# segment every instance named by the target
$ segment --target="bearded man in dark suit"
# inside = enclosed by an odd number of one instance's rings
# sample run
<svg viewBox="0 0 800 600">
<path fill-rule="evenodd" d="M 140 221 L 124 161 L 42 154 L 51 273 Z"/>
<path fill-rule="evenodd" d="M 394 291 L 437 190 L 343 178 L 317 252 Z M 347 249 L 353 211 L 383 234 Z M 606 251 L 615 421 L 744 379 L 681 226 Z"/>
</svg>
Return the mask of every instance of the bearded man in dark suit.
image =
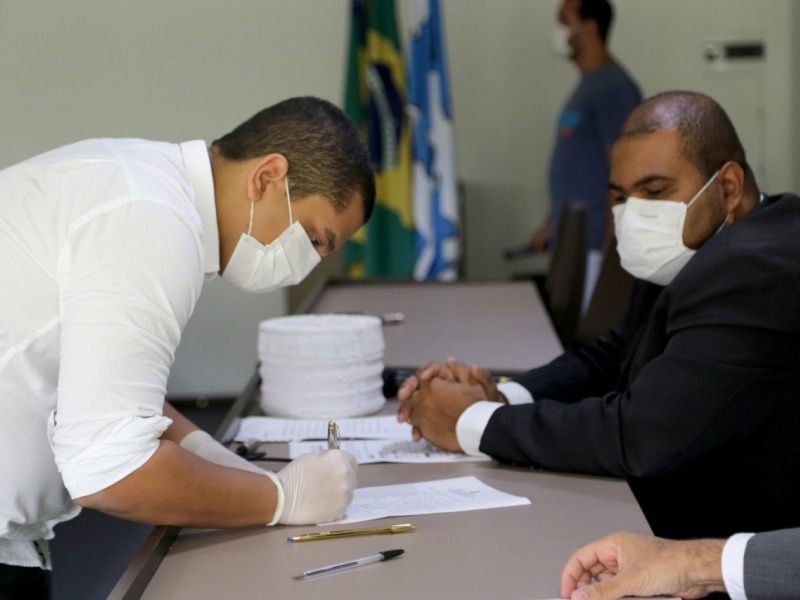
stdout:
<svg viewBox="0 0 800 600">
<path fill-rule="evenodd" d="M 488 373 L 475 366 L 450 361 L 429 365 L 407 380 L 398 393 L 401 404 L 397 419 L 412 423 L 416 439 L 423 437 L 444 449 L 485 454 L 504 462 L 559 471 L 627 478 L 655 534 L 666 537 L 726 537 L 738 531 L 760 531 L 800 526 L 796 489 L 800 463 L 800 198 L 789 193 L 772 196 L 761 195 L 733 125 L 723 109 L 711 98 L 691 92 L 668 92 L 645 101 L 629 116 L 613 148 L 609 190 L 615 195 L 614 219 L 622 265 L 638 280 L 625 320 L 592 345 L 563 355 L 509 383 L 495 385 Z M 729 509 L 730 498 L 736 498 L 736 510 Z"/>
</svg>

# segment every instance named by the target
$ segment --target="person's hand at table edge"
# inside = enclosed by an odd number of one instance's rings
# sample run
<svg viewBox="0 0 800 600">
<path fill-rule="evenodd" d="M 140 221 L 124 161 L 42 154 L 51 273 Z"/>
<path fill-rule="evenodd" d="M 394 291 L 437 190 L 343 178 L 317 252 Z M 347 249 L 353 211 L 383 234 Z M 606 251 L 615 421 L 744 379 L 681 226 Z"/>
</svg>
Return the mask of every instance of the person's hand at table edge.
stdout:
<svg viewBox="0 0 800 600">
<path fill-rule="evenodd" d="M 725 540 L 697 540 L 675 541 L 623 532 L 618 532 L 591 543 L 575 551 L 566 564 L 561 574 L 561 597 L 573 600 L 613 600 L 627 596 L 643 596 L 672 595 L 688 599 L 701 598 L 713 592 L 725 590 L 722 577 L 721 556 Z"/>
</svg>

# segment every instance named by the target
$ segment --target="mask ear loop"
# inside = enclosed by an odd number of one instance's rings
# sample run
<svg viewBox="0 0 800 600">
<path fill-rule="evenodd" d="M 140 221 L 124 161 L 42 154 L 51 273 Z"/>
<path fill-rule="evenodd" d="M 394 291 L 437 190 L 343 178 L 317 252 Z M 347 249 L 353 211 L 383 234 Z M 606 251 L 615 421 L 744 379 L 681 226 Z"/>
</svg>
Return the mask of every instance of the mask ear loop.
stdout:
<svg viewBox="0 0 800 600">
<path fill-rule="evenodd" d="M 286 193 L 289 212 L 290 226 L 293 224 L 293 219 L 291 203 L 288 182 L 288 176 L 285 179 L 285 189 Z M 251 236 L 254 214 L 254 202 L 255 201 L 251 200 L 250 215 L 250 219 L 247 236 Z"/>
<path fill-rule="evenodd" d="M 291 202 L 289 190 L 288 180 L 288 176 L 286 177 L 285 178 L 285 188 L 287 200 L 289 211 L 290 222 L 290 226 L 292 225 L 294 221 L 293 220 Z"/>
<path fill-rule="evenodd" d="M 250 219 L 247 236 L 251 236 L 253 222 L 254 212 L 254 202 L 251 198 Z"/>
<path fill-rule="evenodd" d="M 716 179 L 721 171 L 717 170 L 712 176 L 705 184 L 689 202 L 687 205 L 687 209 L 701 196 Z"/>
</svg>

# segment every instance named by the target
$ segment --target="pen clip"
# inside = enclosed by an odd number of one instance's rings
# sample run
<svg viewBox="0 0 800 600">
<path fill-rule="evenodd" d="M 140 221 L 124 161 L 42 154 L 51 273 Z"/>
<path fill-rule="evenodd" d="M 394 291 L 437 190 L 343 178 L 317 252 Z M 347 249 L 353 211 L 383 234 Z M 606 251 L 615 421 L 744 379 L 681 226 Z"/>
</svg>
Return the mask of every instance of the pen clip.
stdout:
<svg viewBox="0 0 800 600">
<path fill-rule="evenodd" d="M 339 429 L 337 424 L 334 420 L 330 420 L 328 424 L 328 449 L 330 450 L 334 449 L 338 450 L 340 448 L 339 437 Z"/>
</svg>

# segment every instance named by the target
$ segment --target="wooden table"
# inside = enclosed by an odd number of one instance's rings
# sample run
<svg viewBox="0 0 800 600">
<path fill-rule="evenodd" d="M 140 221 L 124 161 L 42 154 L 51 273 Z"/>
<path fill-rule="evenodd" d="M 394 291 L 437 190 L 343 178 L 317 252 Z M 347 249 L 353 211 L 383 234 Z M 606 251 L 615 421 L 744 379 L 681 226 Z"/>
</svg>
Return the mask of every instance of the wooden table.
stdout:
<svg viewBox="0 0 800 600">
<path fill-rule="evenodd" d="M 551 473 L 486 462 L 418 465 L 376 464 L 359 467 L 359 487 L 473 475 L 492 487 L 531 499 L 529 506 L 369 521 L 365 526 L 406 522 L 418 523 L 418 531 L 394 536 L 370 536 L 302 543 L 287 543 L 286 536 L 318 529 L 312 526 L 203 531 L 158 527 L 121 579 L 110 598 L 180 599 L 215 598 L 380 598 L 384 600 L 395 598 L 557 598 L 560 571 L 567 557 L 577 546 L 619 529 L 646 532 L 650 530 L 625 481 Z M 384 327 L 386 366 L 408 368 L 451 355 L 502 373 L 517 373 L 547 362 L 560 353 L 561 347 L 533 286 L 527 282 L 495 283 L 424 284 L 386 283 L 328 284 L 302 312 L 326 313 L 357 312 L 372 314 L 403 312 L 403 323 Z M 290 576 L 312 568 L 393 548 L 405 548 L 405 554 L 397 559 L 311 580 L 293 581 Z M 231 440 L 242 417 L 258 409 L 260 382 L 256 373 L 238 399 L 218 433 L 218 439 Z M 265 468 L 279 470 L 284 464 L 262 463 Z"/>
<path fill-rule="evenodd" d="M 562 352 L 562 348 L 545 309 L 533 284 L 529 282 L 428 283 L 378 282 L 340 283 L 334 282 L 328 284 L 303 311 L 311 313 L 341 313 L 356 312 L 368 314 L 403 313 L 404 319 L 401 324 L 383 326 L 386 348 L 384 362 L 390 367 L 413 368 L 451 356 L 465 363 L 475 363 L 492 371 L 507 373 L 520 373 L 550 361 Z"/>
<path fill-rule="evenodd" d="M 314 526 L 287 526 L 230 531 L 184 531 L 175 542 L 142 596 L 144 600 L 216 598 L 273 598 L 324 599 L 378 598 L 382 600 L 487 598 L 491 599 L 558 598 L 559 576 L 567 557 L 580 545 L 619 529 L 650 533 L 648 526 L 625 482 L 617 480 L 547 473 L 488 462 L 426 465 L 394 464 L 361 465 L 358 472 L 359 486 L 383 485 L 473 475 L 488 485 L 532 500 L 528 506 L 384 519 L 326 529 L 361 527 L 410 522 L 418 524 L 418 530 L 406 534 L 365 536 L 299 543 L 286 542 L 286 536 L 322 529 Z M 295 582 L 290 576 L 309 569 L 396 548 L 404 548 L 405 554 L 397 559 L 312 579 Z M 266 464 L 269 469 L 283 466 Z"/>
</svg>

